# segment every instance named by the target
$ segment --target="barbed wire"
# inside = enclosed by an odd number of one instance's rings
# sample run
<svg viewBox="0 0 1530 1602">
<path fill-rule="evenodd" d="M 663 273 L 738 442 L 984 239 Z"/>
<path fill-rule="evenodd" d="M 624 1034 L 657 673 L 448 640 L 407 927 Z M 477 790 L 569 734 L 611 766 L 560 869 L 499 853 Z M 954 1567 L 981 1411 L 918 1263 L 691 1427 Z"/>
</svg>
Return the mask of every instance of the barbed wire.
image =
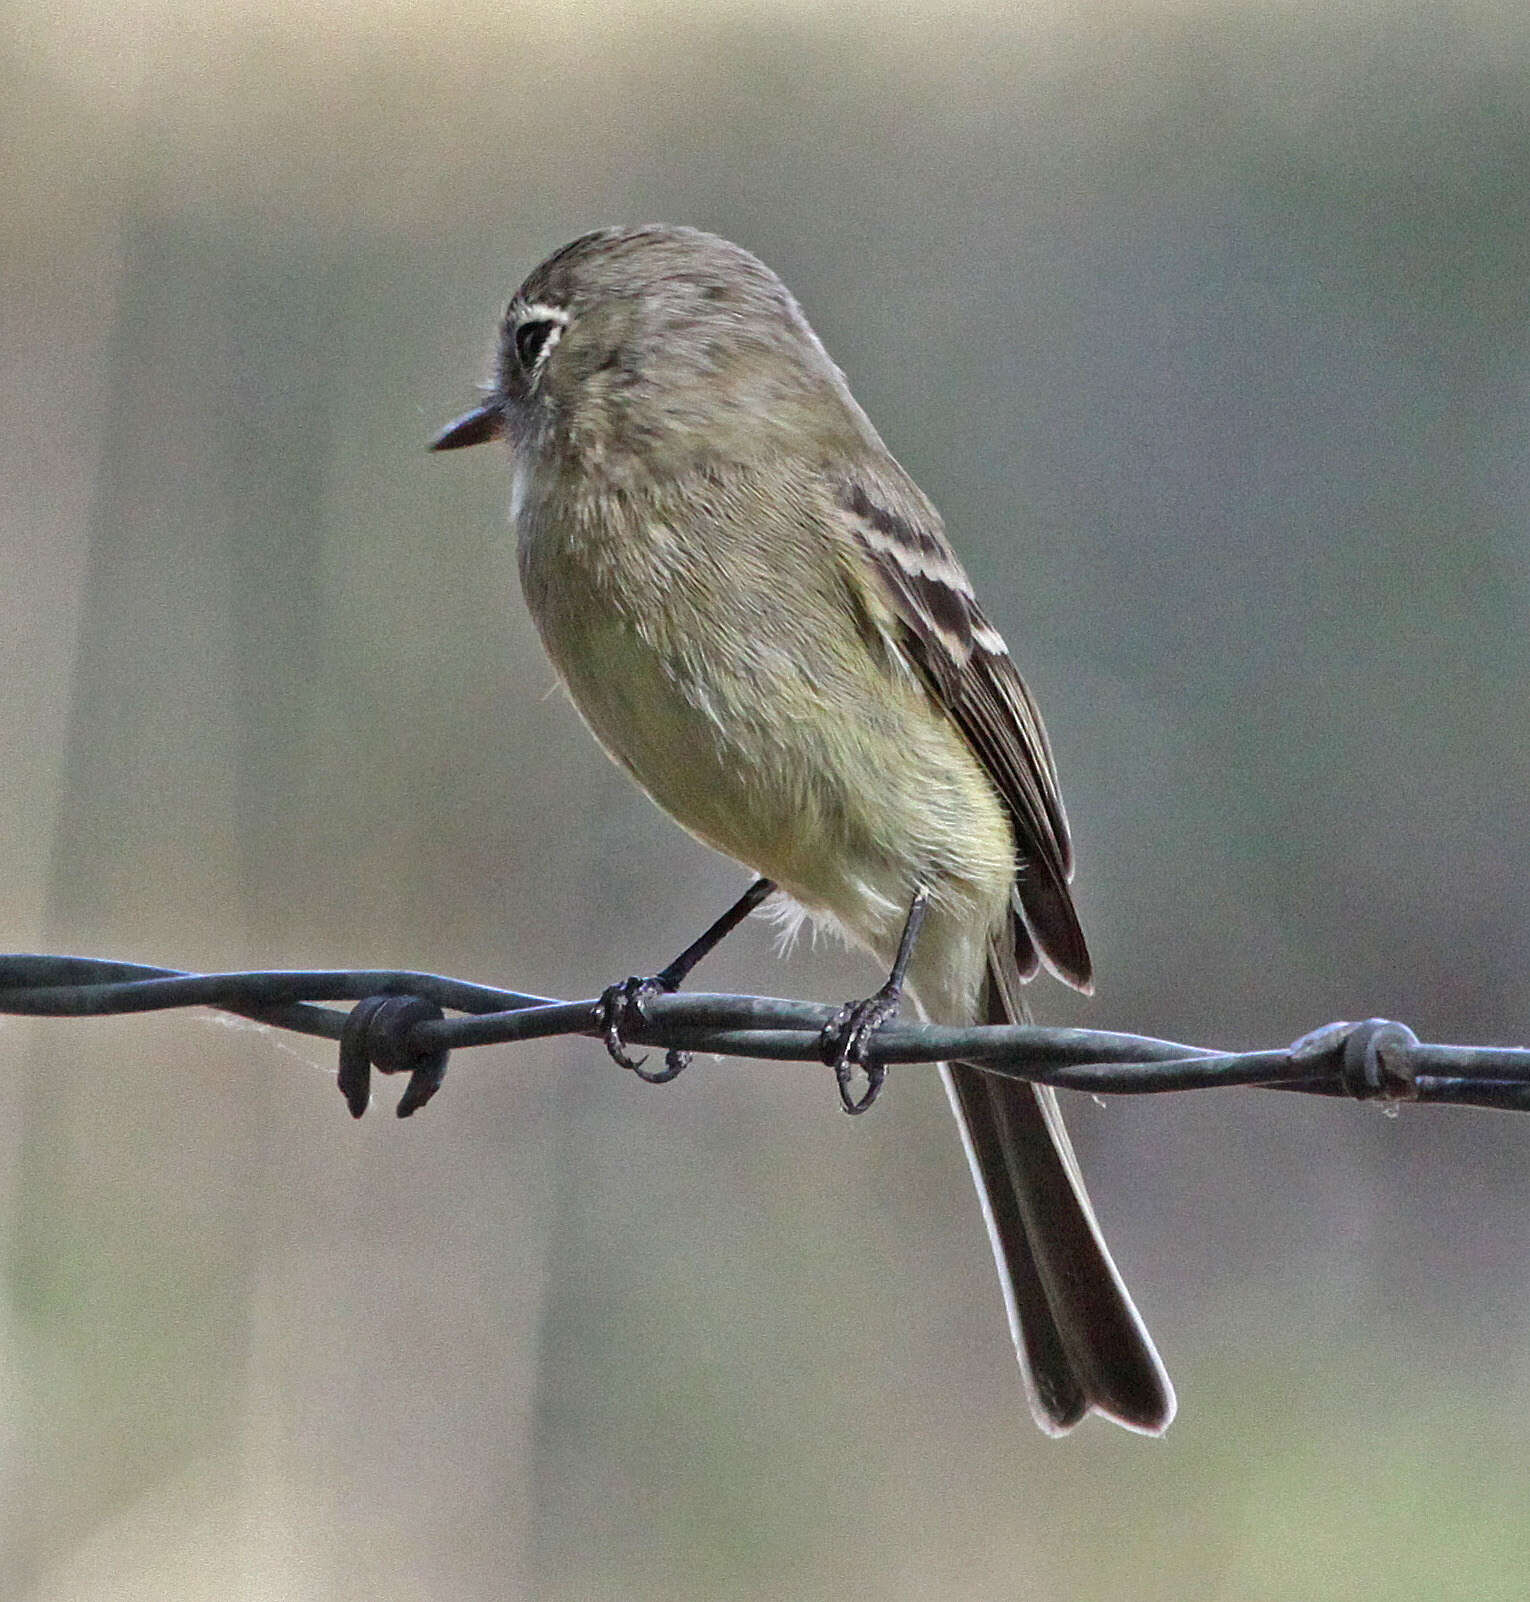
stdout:
<svg viewBox="0 0 1530 1602">
<path fill-rule="evenodd" d="M 596 999 L 565 1001 L 431 974 L 399 970 L 279 970 L 205 974 L 88 957 L 0 954 L 0 1014 L 91 1018 L 201 1005 L 340 1044 L 338 1084 L 355 1117 L 368 1107 L 371 1070 L 410 1076 L 397 1115 L 412 1115 L 440 1088 L 453 1049 L 574 1035 L 602 1038 L 616 986 Z M 1129 1095 L 1242 1086 L 1391 1102 L 1465 1105 L 1530 1112 L 1530 1048 L 1424 1044 L 1404 1024 L 1376 1018 L 1325 1025 L 1283 1048 L 1229 1052 L 1111 1031 L 1014 1025 L 958 1028 L 894 1021 L 876 1032 L 866 1054 L 867 1064 L 922 1064 L 961 1059 L 1002 1075 L 1097 1094 Z M 778 1061 L 823 1062 L 825 1034 L 839 1010 L 827 1004 L 754 996 L 691 992 L 650 996 L 626 1004 L 620 1021 L 623 1041 L 665 1050 L 672 1069 L 642 1077 L 668 1079 L 689 1052 Z M 321 1003 L 355 1002 L 348 1012 Z"/>
</svg>

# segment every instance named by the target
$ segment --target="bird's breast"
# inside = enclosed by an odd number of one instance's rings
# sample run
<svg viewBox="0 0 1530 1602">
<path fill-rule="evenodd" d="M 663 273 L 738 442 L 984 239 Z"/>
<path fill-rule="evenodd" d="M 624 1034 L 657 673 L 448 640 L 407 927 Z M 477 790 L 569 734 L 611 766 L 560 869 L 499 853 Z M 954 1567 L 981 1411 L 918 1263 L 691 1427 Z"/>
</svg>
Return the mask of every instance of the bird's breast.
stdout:
<svg viewBox="0 0 1530 1602">
<path fill-rule="evenodd" d="M 762 508 L 757 523 L 711 516 L 703 504 L 682 515 L 623 496 L 538 497 L 534 483 L 525 488 L 518 526 L 520 570 L 529 609 L 574 703 L 601 744 L 664 809 L 695 836 L 781 884 L 806 906 L 831 911 L 854 932 L 898 918 L 918 883 L 970 880 L 1002 906 L 1013 871 L 1013 838 L 994 790 L 959 733 L 910 676 L 893 674 L 857 633 L 833 561 L 769 526 L 774 511 Z"/>
</svg>

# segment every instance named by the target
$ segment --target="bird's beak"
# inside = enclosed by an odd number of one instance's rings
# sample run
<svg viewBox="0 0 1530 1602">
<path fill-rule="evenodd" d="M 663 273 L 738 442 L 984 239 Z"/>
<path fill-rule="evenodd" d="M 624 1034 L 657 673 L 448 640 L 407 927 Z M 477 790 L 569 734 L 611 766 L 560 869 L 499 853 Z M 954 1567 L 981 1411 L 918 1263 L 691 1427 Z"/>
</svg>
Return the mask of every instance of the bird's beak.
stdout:
<svg viewBox="0 0 1530 1602">
<path fill-rule="evenodd" d="M 440 431 L 428 448 L 433 451 L 450 450 L 480 444 L 500 437 L 504 428 L 503 412 L 498 402 L 487 402 L 457 418 Z"/>
</svg>

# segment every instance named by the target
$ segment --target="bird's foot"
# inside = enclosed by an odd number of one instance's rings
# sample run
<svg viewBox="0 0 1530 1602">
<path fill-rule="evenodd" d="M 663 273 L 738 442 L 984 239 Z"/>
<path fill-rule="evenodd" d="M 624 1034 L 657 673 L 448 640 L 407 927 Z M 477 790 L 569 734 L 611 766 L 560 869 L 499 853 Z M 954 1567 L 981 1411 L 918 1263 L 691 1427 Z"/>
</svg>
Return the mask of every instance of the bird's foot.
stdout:
<svg viewBox="0 0 1530 1602">
<path fill-rule="evenodd" d="M 821 1032 L 820 1047 L 825 1063 L 834 1069 L 842 1106 L 848 1114 L 857 1115 L 870 1108 L 881 1091 L 886 1075 L 885 1064 L 865 1060 L 871 1044 L 880 1028 L 898 1014 L 901 998 L 901 984 L 891 981 L 865 1000 L 844 1004 Z M 855 1087 L 858 1072 L 864 1076 L 865 1087 L 857 1095 Z"/>
<path fill-rule="evenodd" d="M 606 1049 L 614 1061 L 647 1083 L 662 1084 L 674 1079 L 690 1062 L 690 1054 L 671 1047 L 665 1054 L 665 1068 L 649 1072 L 644 1066 L 648 1057 L 635 1058 L 625 1048 L 623 1033 L 646 1022 L 643 1012 L 643 1002 L 655 996 L 673 993 L 677 986 L 663 975 L 643 978 L 632 977 L 606 988 L 599 1003 L 598 1016 Z"/>
</svg>

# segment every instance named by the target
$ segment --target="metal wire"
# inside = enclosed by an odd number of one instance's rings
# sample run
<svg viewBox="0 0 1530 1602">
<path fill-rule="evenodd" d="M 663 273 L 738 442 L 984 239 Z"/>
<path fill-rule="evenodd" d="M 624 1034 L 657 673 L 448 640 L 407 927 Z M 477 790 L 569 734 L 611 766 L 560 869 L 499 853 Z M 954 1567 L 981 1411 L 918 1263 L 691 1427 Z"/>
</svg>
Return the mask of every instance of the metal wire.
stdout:
<svg viewBox="0 0 1530 1602">
<path fill-rule="evenodd" d="M 55 1017 L 101 1016 L 202 1005 L 341 1043 L 340 1086 L 355 1116 L 368 1105 L 370 1070 L 411 1075 L 397 1112 L 408 1117 L 438 1090 L 452 1049 L 565 1035 L 602 1035 L 604 999 L 565 1001 L 418 972 L 386 970 L 267 971 L 203 974 L 85 957 L 0 954 L 0 1013 Z M 874 1035 L 866 1060 L 884 1065 L 964 1060 L 1014 1078 L 1103 1094 L 1145 1094 L 1240 1085 L 1391 1102 L 1410 1101 L 1530 1112 L 1530 1049 L 1423 1043 L 1402 1023 L 1370 1019 L 1326 1025 L 1285 1048 L 1232 1053 L 1109 1031 L 1019 1026 L 946 1027 L 891 1022 Z M 824 1028 L 837 1012 L 831 1005 L 754 996 L 690 993 L 647 997 L 622 1018 L 622 1038 L 635 1045 L 768 1060 L 822 1062 Z M 318 1004 L 338 1001 L 362 1003 L 349 1011 Z"/>
</svg>

